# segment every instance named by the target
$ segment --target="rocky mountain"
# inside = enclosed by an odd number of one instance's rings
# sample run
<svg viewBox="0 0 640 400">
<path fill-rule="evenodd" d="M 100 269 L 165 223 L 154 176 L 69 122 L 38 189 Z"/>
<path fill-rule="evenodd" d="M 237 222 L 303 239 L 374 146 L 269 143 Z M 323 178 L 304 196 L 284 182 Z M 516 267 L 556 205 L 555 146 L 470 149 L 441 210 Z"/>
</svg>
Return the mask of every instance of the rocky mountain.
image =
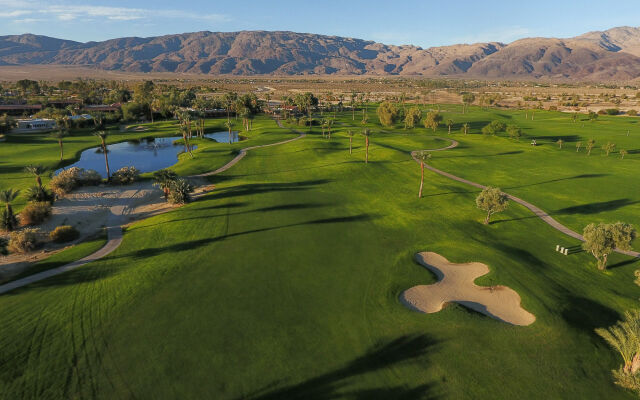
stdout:
<svg viewBox="0 0 640 400">
<path fill-rule="evenodd" d="M 83 43 L 28 34 L 0 37 L 0 65 L 48 64 L 93 66 L 100 69 L 133 72 L 177 72 L 205 74 L 262 75 L 330 74 L 343 75 L 400 75 L 445 76 L 479 78 L 556 78 L 578 80 L 632 80 L 640 77 L 640 28 L 620 27 L 601 32 L 592 32 L 573 38 L 564 39 L 548 38 L 530 38 L 518 40 L 509 44 L 495 43 L 464 44 L 423 49 L 412 45 L 394 46 L 359 39 L 279 31 L 201 32 L 146 38 L 129 37 L 98 42 Z"/>
</svg>

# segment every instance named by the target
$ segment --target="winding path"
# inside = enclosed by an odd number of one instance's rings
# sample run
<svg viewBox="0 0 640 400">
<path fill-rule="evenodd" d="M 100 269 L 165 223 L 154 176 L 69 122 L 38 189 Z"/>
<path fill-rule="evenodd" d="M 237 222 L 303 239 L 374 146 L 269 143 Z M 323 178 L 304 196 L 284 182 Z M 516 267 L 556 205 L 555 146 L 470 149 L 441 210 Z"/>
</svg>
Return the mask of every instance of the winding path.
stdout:
<svg viewBox="0 0 640 400">
<path fill-rule="evenodd" d="M 504 192 L 510 200 L 522 205 L 534 213 L 538 217 L 557 230 L 565 234 L 581 241 L 584 241 L 583 236 L 558 222 L 547 213 L 538 207 L 522 199 Z M 433 172 L 453 180 L 473 186 L 482 189 L 487 187 L 438 169 L 430 165 L 425 163 L 425 167 Z M 458 146 L 460 144 L 454 139 L 436 138 L 438 139 L 451 141 L 450 145 L 442 148 L 429 150 L 425 149 L 424 151 L 432 152 L 433 151 L 442 151 L 452 149 Z M 640 257 L 640 252 L 629 250 L 624 250 L 616 249 L 615 252 L 637 258 Z M 413 160 L 419 163 L 420 161 L 415 157 L 419 150 L 410 152 Z"/>
<path fill-rule="evenodd" d="M 123 215 L 128 212 L 129 202 L 133 201 L 136 190 L 123 192 L 125 203 L 110 208 L 111 213 L 107 221 L 107 241 L 105 245 L 95 252 L 81 259 L 65 265 L 28 276 L 24 278 L 9 282 L 0 286 L 0 295 L 16 289 L 78 268 L 91 262 L 101 259 L 117 249 L 121 244 L 123 236 L 122 226 L 115 222 Z M 189 176 L 195 178 L 215 175 L 224 172 L 236 164 L 247 155 L 247 151 L 255 149 L 280 145 L 299 140 L 307 135 L 303 132 L 294 130 L 299 136 L 279 142 L 268 144 L 248 147 L 240 150 L 239 154 L 225 165 L 213 171 L 197 175 Z M 285 128 L 277 118 L 275 121 L 280 128 Z"/>
</svg>

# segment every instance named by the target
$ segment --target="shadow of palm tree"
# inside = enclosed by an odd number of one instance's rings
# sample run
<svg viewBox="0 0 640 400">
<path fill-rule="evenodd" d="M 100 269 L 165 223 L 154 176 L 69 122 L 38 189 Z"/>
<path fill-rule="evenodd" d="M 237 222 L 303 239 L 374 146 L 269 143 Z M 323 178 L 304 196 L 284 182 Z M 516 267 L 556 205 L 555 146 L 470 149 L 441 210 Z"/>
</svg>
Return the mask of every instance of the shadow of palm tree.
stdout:
<svg viewBox="0 0 640 400">
<path fill-rule="evenodd" d="M 255 400 L 297 399 L 312 400 L 324 400 L 345 398 L 362 399 L 436 399 L 435 390 L 435 384 L 424 384 L 411 388 L 398 386 L 351 391 L 342 389 L 347 387 L 350 379 L 401 363 L 424 358 L 438 342 L 426 335 L 405 335 L 393 340 L 375 346 L 362 356 L 337 369 L 312 378 L 300 383 L 282 386 L 280 381 L 274 382 L 262 389 L 241 398 Z"/>
<path fill-rule="evenodd" d="M 639 203 L 640 201 L 635 201 L 625 198 L 626 199 L 621 199 L 602 202 L 597 202 L 585 204 L 577 206 L 568 207 L 557 210 L 552 214 L 566 215 L 581 214 L 596 214 L 602 212 L 616 210 L 626 206 Z"/>
</svg>

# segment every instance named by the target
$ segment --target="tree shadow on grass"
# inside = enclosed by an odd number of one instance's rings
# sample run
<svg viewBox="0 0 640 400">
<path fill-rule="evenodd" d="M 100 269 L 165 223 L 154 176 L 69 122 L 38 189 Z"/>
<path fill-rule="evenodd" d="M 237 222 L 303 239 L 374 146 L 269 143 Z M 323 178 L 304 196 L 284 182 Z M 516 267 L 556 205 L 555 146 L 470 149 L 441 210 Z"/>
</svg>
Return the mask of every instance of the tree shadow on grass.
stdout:
<svg viewBox="0 0 640 400">
<path fill-rule="evenodd" d="M 220 241 L 249 234 L 265 232 L 293 227 L 311 225 L 339 223 L 369 221 L 378 217 L 371 214 L 359 214 L 359 215 L 325 218 L 290 224 L 272 227 L 262 228 L 222 235 L 220 236 L 177 243 L 166 246 L 153 248 L 142 249 L 110 258 L 112 259 L 119 258 L 128 258 L 139 259 L 156 256 L 165 253 L 176 253 L 182 251 L 192 250 Z"/>
<path fill-rule="evenodd" d="M 532 183 L 516 186 L 504 187 L 505 190 L 509 189 L 513 189 L 534 186 L 544 184 L 557 182 L 569 180 L 580 179 L 595 178 L 607 176 L 610 174 L 580 174 L 582 175 L 571 176 L 569 177 L 559 178 L 548 180 Z"/>
<path fill-rule="evenodd" d="M 282 382 L 277 381 L 243 397 L 243 399 L 260 400 L 292 399 L 297 400 L 325 400 L 346 398 L 357 399 L 433 399 L 440 397 L 435 394 L 436 386 L 432 383 L 424 384 L 409 388 L 403 386 L 385 387 L 357 390 L 347 390 L 352 379 L 365 374 L 392 367 L 398 364 L 405 363 L 424 358 L 438 343 L 428 335 L 406 335 L 393 340 L 375 346 L 362 356 L 355 359 L 339 368 L 317 376 L 300 383 L 281 386 Z"/>
<path fill-rule="evenodd" d="M 259 183 L 245 184 L 233 186 L 227 188 L 223 188 L 213 192 L 207 199 L 217 199 L 233 197 L 239 197 L 257 194 L 287 191 L 300 191 L 307 190 L 312 187 L 332 182 L 328 179 L 320 179 L 318 180 L 313 180 L 294 182 L 272 183 Z M 229 177 L 221 180 L 231 179 Z"/>
<path fill-rule="evenodd" d="M 574 328 L 585 332 L 591 335 L 595 335 L 594 330 L 597 328 L 608 327 L 614 324 L 620 319 L 620 315 L 615 311 L 599 303 L 584 297 L 570 295 L 563 299 L 564 304 L 566 305 L 561 314 L 565 321 Z"/>
<path fill-rule="evenodd" d="M 602 202 L 597 202 L 585 204 L 577 206 L 568 207 L 557 210 L 552 214 L 565 215 L 584 214 L 582 215 L 596 214 L 602 212 L 616 210 L 626 206 L 639 203 L 640 201 L 633 201 L 627 198 L 620 199 Z"/>
<path fill-rule="evenodd" d="M 626 260 L 618 262 L 614 264 L 607 265 L 607 269 L 613 269 L 629 265 L 636 263 L 640 263 L 640 259 L 638 258 L 631 258 Z"/>
</svg>

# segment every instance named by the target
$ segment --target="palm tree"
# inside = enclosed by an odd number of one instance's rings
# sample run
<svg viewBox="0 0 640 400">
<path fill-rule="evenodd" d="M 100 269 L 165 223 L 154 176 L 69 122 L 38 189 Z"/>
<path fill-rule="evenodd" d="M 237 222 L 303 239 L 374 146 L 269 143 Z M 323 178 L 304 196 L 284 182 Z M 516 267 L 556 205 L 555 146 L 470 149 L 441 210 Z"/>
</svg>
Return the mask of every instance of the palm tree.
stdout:
<svg viewBox="0 0 640 400">
<path fill-rule="evenodd" d="M 621 159 L 624 159 L 625 155 L 629 154 L 628 153 L 627 150 L 623 149 L 622 148 L 619 152 L 621 156 Z"/>
<path fill-rule="evenodd" d="M 424 166 L 426 162 L 430 159 L 431 159 L 431 153 L 429 153 L 424 151 L 420 151 L 416 153 L 414 157 L 419 161 L 420 161 L 421 173 L 421 180 L 420 184 L 418 197 L 421 198 L 422 196 L 424 177 Z"/>
<path fill-rule="evenodd" d="M 560 139 L 556 142 L 559 146 L 559 149 L 562 149 L 562 144 L 563 146 L 564 142 L 562 139 Z"/>
<path fill-rule="evenodd" d="M 448 133 L 450 136 L 451 132 L 451 129 L 454 124 L 454 123 L 452 119 L 448 119 L 446 123 L 446 124 L 448 128 Z"/>
<path fill-rule="evenodd" d="M 225 123 L 225 127 L 228 129 L 229 135 L 229 143 L 233 142 L 232 141 L 232 129 L 233 125 L 231 121 L 229 120 L 228 119 Z"/>
<path fill-rule="evenodd" d="M 184 143 L 185 143 L 185 147 L 191 158 L 193 158 L 193 156 L 189 142 L 189 136 L 188 138 L 189 131 L 188 127 L 185 125 L 180 126 L 180 131 L 182 135 Z"/>
<path fill-rule="evenodd" d="M 618 321 L 617 324 L 607 329 L 601 328 L 595 329 L 596 333 L 602 337 L 610 346 L 618 351 L 622 357 L 624 364 L 621 370 L 623 374 L 635 375 L 640 368 L 640 311 L 627 311 L 625 312 L 623 321 Z"/>
<path fill-rule="evenodd" d="M 38 164 L 39 165 L 29 165 L 25 168 L 25 172 L 30 173 L 35 176 L 37 185 L 40 188 L 42 188 L 42 181 L 41 176 L 45 173 L 47 169 L 43 166 Z"/>
<path fill-rule="evenodd" d="M 607 158 L 611 152 L 615 150 L 616 145 L 614 143 L 608 142 L 606 143 L 608 144 L 603 145 L 602 148 L 605 151 Z"/>
<path fill-rule="evenodd" d="M 352 142 L 354 134 L 355 133 L 351 130 L 349 130 L 348 129 L 347 134 L 349 137 L 349 153 L 351 156 L 352 152 Z"/>
<path fill-rule="evenodd" d="M 328 137 L 329 141 L 331 138 L 331 132 L 332 126 L 334 122 L 334 120 L 332 119 L 328 119 L 327 121 Z"/>
<path fill-rule="evenodd" d="M 64 153 L 63 146 L 63 139 L 66 135 L 66 131 L 64 129 L 60 128 L 59 129 L 51 134 L 51 137 L 57 140 L 60 148 L 60 162 L 64 161 L 63 160 Z"/>
<path fill-rule="evenodd" d="M 108 153 L 106 144 L 106 140 L 108 136 L 108 132 L 103 130 L 100 130 L 92 133 L 99 138 L 101 145 L 102 150 L 104 155 L 106 168 L 107 177 L 107 181 L 110 182 L 111 178 L 109 165 L 108 158 Z"/>
<path fill-rule="evenodd" d="M 577 142 L 576 143 L 576 150 L 577 148 L 576 152 L 579 152 L 582 145 L 582 143 L 583 142 L 579 141 Z"/>
<path fill-rule="evenodd" d="M 468 131 L 469 125 L 468 123 L 464 123 L 463 126 L 463 130 L 465 135 L 467 135 Z"/>
<path fill-rule="evenodd" d="M 173 171 L 165 169 L 161 169 L 153 173 L 154 184 L 153 185 L 158 187 L 163 190 L 164 195 L 166 201 L 169 195 L 172 184 L 176 181 L 178 177 L 176 173 Z"/>
<path fill-rule="evenodd" d="M 369 146 L 371 133 L 370 129 L 366 128 L 365 128 L 362 133 L 365 138 L 366 154 L 365 159 L 365 163 L 368 163 Z"/>
<path fill-rule="evenodd" d="M 14 214 L 11 203 L 15 200 L 19 193 L 19 191 L 10 189 L 0 191 L 0 202 L 5 203 L 5 209 L 2 214 L 0 221 L 0 229 L 8 231 L 13 231 L 17 226 L 17 219 Z"/>
</svg>

